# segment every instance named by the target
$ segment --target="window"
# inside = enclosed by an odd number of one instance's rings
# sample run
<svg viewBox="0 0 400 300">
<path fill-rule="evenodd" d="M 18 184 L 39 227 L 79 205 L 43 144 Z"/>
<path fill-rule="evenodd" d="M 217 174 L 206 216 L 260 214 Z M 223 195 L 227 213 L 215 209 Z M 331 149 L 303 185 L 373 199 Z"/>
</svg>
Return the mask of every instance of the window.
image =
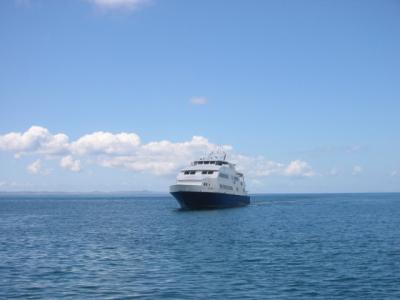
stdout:
<svg viewBox="0 0 400 300">
<path fill-rule="evenodd" d="M 199 161 L 198 164 L 203 164 L 203 161 Z"/>
<path fill-rule="evenodd" d="M 204 164 L 209 164 L 210 162 L 209 161 L 205 161 Z"/>
<path fill-rule="evenodd" d="M 190 172 L 188 171 L 184 171 L 184 172 L 185 175 L 189 175 Z"/>
<path fill-rule="evenodd" d="M 216 164 L 217 165 L 222 165 L 222 162 L 221 161 L 217 161 Z"/>
<path fill-rule="evenodd" d="M 233 187 L 232 186 L 220 184 L 220 188 L 223 189 L 229 190 L 233 190 Z"/>
<path fill-rule="evenodd" d="M 229 176 L 227 174 L 221 173 L 220 172 L 219 177 L 227 179 L 229 179 Z"/>
<path fill-rule="evenodd" d="M 196 172 L 197 171 L 190 171 L 190 175 L 194 175 Z"/>
<path fill-rule="evenodd" d="M 210 164 L 215 164 L 217 162 L 213 161 L 210 161 Z"/>
<path fill-rule="evenodd" d="M 214 172 L 215 171 L 205 170 L 201 172 L 203 173 L 201 174 L 213 174 Z"/>
</svg>

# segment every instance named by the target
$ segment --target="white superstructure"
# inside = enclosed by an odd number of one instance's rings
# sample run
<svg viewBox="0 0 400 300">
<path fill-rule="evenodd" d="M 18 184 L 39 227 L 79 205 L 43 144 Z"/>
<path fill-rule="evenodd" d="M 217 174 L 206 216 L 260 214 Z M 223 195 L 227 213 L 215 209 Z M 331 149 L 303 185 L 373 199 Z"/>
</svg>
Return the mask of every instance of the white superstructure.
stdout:
<svg viewBox="0 0 400 300">
<path fill-rule="evenodd" d="M 176 183 L 170 187 L 170 192 L 201 192 L 216 193 L 238 195 L 242 196 L 247 195 L 244 178 L 243 174 L 235 170 L 235 165 L 225 160 L 227 154 L 219 152 L 220 153 L 212 153 L 208 156 L 192 162 L 191 165 L 181 170 L 177 176 Z"/>
</svg>

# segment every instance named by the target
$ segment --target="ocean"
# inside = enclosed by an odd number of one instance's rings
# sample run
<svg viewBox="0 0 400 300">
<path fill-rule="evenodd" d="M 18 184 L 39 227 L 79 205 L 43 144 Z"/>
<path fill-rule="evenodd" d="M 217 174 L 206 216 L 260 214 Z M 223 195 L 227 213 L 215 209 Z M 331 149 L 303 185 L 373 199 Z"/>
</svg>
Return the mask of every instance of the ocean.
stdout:
<svg viewBox="0 0 400 300">
<path fill-rule="evenodd" d="M 201 211 L 180 211 L 174 199 L 168 196 L 126 197 L 107 195 L 103 196 L 67 195 L 20 196 L 4 195 L 0 197 L 0 299 L 400 299 L 400 194 L 271 194 L 253 196 L 251 205 L 241 208 Z"/>
</svg>

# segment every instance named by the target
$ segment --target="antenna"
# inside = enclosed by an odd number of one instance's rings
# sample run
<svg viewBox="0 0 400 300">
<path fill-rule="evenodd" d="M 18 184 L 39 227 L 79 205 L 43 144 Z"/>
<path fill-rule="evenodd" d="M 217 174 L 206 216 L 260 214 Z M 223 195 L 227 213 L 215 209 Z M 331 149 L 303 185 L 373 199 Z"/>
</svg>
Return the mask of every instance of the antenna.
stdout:
<svg viewBox="0 0 400 300">
<path fill-rule="evenodd" d="M 222 147 L 218 146 L 214 151 L 209 152 L 208 156 L 205 156 L 209 159 L 214 160 L 226 160 L 226 156 L 227 156 L 226 152 L 224 151 Z"/>
</svg>

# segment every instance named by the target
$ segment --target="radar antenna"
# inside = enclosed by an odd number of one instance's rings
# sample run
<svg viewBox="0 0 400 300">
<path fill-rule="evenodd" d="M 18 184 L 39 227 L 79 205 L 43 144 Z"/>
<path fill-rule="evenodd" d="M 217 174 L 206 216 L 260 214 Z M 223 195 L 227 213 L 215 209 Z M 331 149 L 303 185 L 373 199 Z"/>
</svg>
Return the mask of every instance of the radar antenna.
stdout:
<svg viewBox="0 0 400 300">
<path fill-rule="evenodd" d="M 226 152 L 221 149 L 223 148 L 217 148 L 217 150 L 215 151 L 210 152 L 208 156 L 208 159 L 213 160 L 224 160 L 225 162 L 227 156 Z"/>
</svg>

